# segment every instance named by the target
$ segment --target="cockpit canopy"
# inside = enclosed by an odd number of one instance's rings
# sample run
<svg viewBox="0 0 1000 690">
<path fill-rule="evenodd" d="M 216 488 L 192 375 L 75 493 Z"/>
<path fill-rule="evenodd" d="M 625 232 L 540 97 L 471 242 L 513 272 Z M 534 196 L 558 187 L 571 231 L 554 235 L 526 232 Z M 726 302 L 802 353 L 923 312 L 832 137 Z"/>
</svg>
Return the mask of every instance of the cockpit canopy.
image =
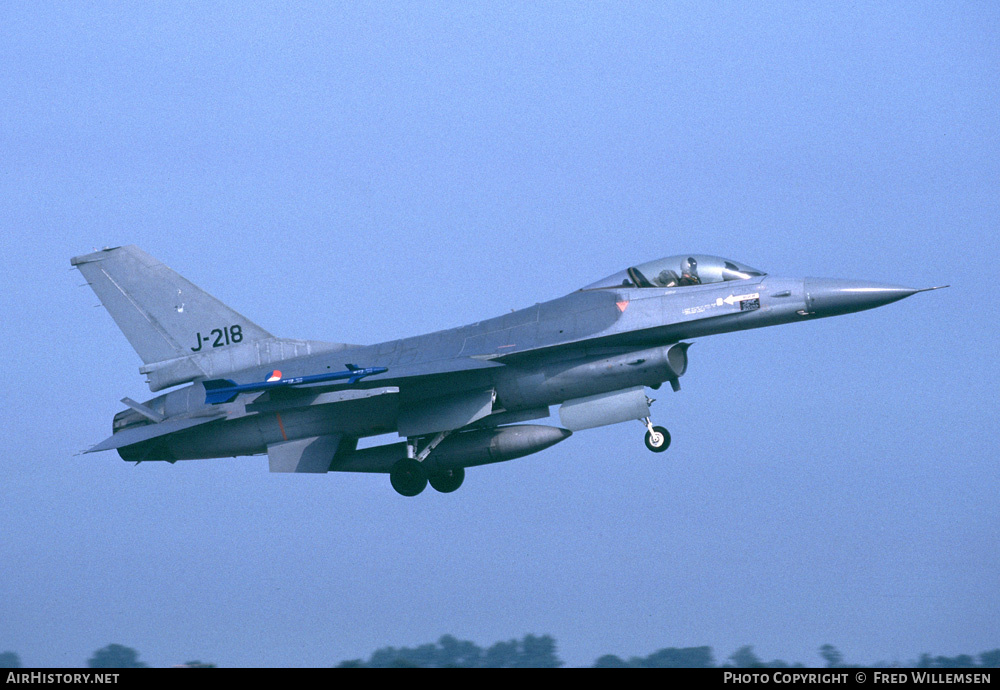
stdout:
<svg viewBox="0 0 1000 690">
<path fill-rule="evenodd" d="M 587 289 L 618 287 L 667 288 L 741 280 L 764 276 L 763 272 L 743 264 L 719 257 L 706 255 L 692 255 L 684 254 L 656 260 L 634 266 L 585 287 Z"/>
</svg>

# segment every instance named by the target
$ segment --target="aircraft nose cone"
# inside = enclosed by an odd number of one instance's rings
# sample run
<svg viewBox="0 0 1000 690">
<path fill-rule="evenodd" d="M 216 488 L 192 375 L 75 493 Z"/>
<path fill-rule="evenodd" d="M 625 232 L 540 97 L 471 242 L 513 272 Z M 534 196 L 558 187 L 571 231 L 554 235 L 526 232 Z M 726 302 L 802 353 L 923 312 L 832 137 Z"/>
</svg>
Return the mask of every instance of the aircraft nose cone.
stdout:
<svg viewBox="0 0 1000 690">
<path fill-rule="evenodd" d="M 862 281 L 808 278 L 804 281 L 808 311 L 819 317 L 843 314 L 875 308 L 900 300 L 921 291 L 913 288 Z"/>
</svg>

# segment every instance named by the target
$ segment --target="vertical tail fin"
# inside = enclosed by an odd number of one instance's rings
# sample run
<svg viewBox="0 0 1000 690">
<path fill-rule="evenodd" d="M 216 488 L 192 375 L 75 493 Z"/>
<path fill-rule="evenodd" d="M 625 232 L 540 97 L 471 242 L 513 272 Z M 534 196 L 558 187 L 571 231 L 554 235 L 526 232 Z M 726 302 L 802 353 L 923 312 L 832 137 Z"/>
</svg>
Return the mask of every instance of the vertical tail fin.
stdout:
<svg viewBox="0 0 1000 690">
<path fill-rule="evenodd" d="M 79 269 L 123 333 L 144 362 L 139 372 L 147 375 L 147 381 L 152 391 L 207 377 L 217 377 L 249 368 L 274 365 L 292 358 L 359 347 L 355 345 L 283 338 L 277 338 L 134 246 L 127 246 L 100 251 L 71 259 L 71 263 Z"/>
<path fill-rule="evenodd" d="M 146 365 L 232 345 L 272 337 L 268 332 L 202 290 L 135 246 L 126 246 L 96 252 L 71 259 L 71 263 L 79 269 L 123 333 Z"/>
</svg>

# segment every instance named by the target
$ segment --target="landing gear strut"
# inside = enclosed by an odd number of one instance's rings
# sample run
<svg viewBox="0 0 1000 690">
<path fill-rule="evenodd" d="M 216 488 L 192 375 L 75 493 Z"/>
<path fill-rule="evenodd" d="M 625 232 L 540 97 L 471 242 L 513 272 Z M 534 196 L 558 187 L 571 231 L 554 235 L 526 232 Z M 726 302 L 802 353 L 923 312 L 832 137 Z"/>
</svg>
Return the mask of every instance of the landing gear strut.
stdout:
<svg viewBox="0 0 1000 690">
<path fill-rule="evenodd" d="M 659 453 L 667 450 L 671 442 L 671 438 L 667 429 L 661 426 L 653 426 L 650 418 L 646 417 L 643 422 L 647 429 L 645 437 L 645 445 L 650 451 Z"/>
<path fill-rule="evenodd" d="M 406 456 L 395 463 L 390 472 L 390 481 L 394 489 L 403 496 L 411 497 L 420 494 L 426 487 L 429 482 L 435 490 L 444 493 L 449 493 L 458 489 L 464 481 L 465 473 L 463 468 L 434 473 L 431 477 L 428 473 L 427 468 L 423 463 L 433 450 L 452 432 L 442 430 L 418 453 L 417 448 L 418 438 L 407 438 L 406 448 L 407 452 Z"/>
</svg>

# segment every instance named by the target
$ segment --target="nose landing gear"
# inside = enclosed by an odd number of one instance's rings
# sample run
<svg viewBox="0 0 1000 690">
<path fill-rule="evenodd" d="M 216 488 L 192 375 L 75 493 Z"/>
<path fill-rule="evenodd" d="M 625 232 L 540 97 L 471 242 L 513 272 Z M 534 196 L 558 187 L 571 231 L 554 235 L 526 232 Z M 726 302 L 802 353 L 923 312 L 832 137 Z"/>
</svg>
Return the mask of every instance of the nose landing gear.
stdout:
<svg viewBox="0 0 1000 690">
<path fill-rule="evenodd" d="M 659 453 L 667 450 L 671 442 L 671 437 L 667 429 L 661 426 L 653 426 L 649 416 L 640 421 L 646 426 L 647 430 L 645 437 L 645 445 L 650 451 Z"/>
</svg>

